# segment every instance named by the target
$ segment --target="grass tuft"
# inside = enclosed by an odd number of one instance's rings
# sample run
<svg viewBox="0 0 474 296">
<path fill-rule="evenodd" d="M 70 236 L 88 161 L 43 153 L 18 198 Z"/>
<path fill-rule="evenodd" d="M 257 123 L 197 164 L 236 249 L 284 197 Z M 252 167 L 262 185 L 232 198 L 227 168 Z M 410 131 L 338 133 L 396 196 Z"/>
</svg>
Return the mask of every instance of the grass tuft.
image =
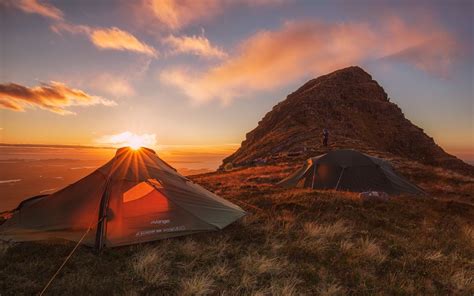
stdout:
<svg viewBox="0 0 474 296">
<path fill-rule="evenodd" d="M 444 260 L 445 257 L 442 252 L 438 251 L 432 251 L 434 252 L 429 252 L 426 254 L 425 254 L 424 258 L 429 261 L 440 261 Z"/>
<path fill-rule="evenodd" d="M 386 260 L 387 256 L 383 251 L 379 245 L 373 240 L 366 237 L 367 238 L 363 238 L 359 239 L 357 247 L 360 255 L 372 261 L 374 261 L 380 263 L 384 262 Z"/>
<path fill-rule="evenodd" d="M 463 233 L 466 239 L 471 245 L 474 249 L 474 227 L 467 225 L 463 227 Z"/>
<path fill-rule="evenodd" d="M 314 222 L 304 223 L 304 232 L 310 237 L 314 237 L 327 239 L 331 239 L 335 237 L 338 237 L 345 234 L 350 231 L 350 229 L 345 221 L 339 220 L 331 224 L 324 225 L 318 224 Z"/>
<path fill-rule="evenodd" d="M 270 292 L 271 295 L 282 296 L 293 296 L 300 295 L 302 294 L 298 291 L 297 286 L 303 282 L 294 276 L 290 276 L 292 277 L 281 279 L 274 279 L 272 282 Z"/>
<path fill-rule="evenodd" d="M 2 241 L 0 241 L 0 257 L 3 257 L 7 252 L 10 247 L 10 243 Z"/>
<path fill-rule="evenodd" d="M 346 289 L 341 286 L 340 284 L 336 283 L 329 283 L 324 285 L 323 285 L 319 288 L 318 295 L 323 296 L 333 296 L 346 295 Z"/>
<path fill-rule="evenodd" d="M 212 293 L 214 289 L 212 289 L 214 282 L 213 278 L 207 274 L 197 274 L 190 277 L 186 277 L 181 280 L 180 291 L 180 295 L 186 296 L 190 295 L 197 296 L 208 295 Z"/>
<path fill-rule="evenodd" d="M 264 274 L 271 274 L 275 275 L 281 273 L 288 264 L 287 258 L 283 259 L 278 257 L 270 257 L 253 252 L 251 252 L 246 256 L 242 258 L 241 263 L 242 269 L 247 272 L 251 274 L 261 275 Z"/>
<path fill-rule="evenodd" d="M 466 296 L 470 293 L 474 293 L 474 271 L 461 269 L 456 271 L 452 274 L 450 279 L 452 284 L 457 291 L 460 292 L 466 292 Z"/>
<path fill-rule="evenodd" d="M 148 284 L 155 286 L 159 286 L 166 285 L 169 281 L 169 269 L 171 265 L 171 262 L 166 253 L 165 249 L 161 248 L 157 248 L 145 247 L 134 256 L 131 263 L 133 271 L 142 279 Z"/>
</svg>

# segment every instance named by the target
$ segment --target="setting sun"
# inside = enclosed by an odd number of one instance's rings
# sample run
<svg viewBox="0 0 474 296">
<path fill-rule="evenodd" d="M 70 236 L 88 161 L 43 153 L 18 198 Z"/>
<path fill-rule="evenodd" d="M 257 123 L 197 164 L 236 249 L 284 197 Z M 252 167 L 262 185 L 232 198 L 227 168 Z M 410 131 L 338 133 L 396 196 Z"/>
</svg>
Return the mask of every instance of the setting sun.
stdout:
<svg viewBox="0 0 474 296">
<path fill-rule="evenodd" d="M 134 150 L 137 150 L 141 147 L 148 147 L 148 148 L 156 146 L 156 139 L 155 135 L 145 134 L 136 134 L 128 131 L 117 134 L 105 136 L 97 140 L 101 144 L 109 145 L 117 148 L 122 147 L 128 146 Z"/>
<path fill-rule="evenodd" d="M 128 146 L 134 150 L 136 150 L 140 149 L 140 147 L 144 146 L 144 141 L 138 138 L 132 138 L 128 141 L 127 146 Z"/>
</svg>

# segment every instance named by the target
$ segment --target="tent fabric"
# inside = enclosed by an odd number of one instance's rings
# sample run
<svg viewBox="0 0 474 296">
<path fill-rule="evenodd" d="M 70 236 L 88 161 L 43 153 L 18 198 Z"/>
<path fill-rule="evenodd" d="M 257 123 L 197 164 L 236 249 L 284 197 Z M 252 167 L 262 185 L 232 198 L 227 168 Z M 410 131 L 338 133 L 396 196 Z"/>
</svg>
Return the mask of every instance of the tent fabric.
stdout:
<svg viewBox="0 0 474 296">
<path fill-rule="evenodd" d="M 404 193 L 415 194 L 425 194 L 422 189 L 411 183 L 396 173 L 390 163 L 379 158 L 373 157 L 357 151 L 348 149 L 346 150 L 335 150 L 319 156 L 308 159 L 306 163 L 299 169 L 277 184 L 284 187 L 301 187 L 317 189 L 332 189 L 358 192 L 371 191 L 382 191 L 392 195 Z"/>
<path fill-rule="evenodd" d="M 11 218 L 0 225 L 0 239 L 15 241 L 29 241 L 53 238 L 61 238 L 78 242 L 89 228 L 90 230 L 82 241 L 85 245 L 96 246 L 99 236 L 103 241 L 101 247 L 114 247 L 207 231 L 222 229 L 246 214 L 240 207 L 210 192 L 181 175 L 169 165 L 158 157 L 152 149 L 142 148 L 136 151 L 127 147 L 117 150 L 115 157 L 103 166 L 77 182 L 53 194 L 27 200 L 12 212 Z M 104 206 L 104 216 L 100 217 L 102 206 Z"/>
</svg>

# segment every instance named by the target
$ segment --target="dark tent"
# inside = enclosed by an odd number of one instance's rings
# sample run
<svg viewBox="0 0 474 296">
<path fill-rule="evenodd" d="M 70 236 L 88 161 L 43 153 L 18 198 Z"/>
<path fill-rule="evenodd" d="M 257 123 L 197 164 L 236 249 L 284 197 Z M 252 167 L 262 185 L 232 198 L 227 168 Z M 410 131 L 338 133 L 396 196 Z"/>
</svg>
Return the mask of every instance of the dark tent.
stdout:
<svg viewBox="0 0 474 296">
<path fill-rule="evenodd" d="M 86 177 L 54 194 L 32 198 L 21 203 L 18 208 L 12 211 L 10 217 L 0 227 L 0 239 L 16 241 L 28 241 L 52 238 L 63 238 L 99 248 L 126 245 L 201 232 L 221 229 L 245 215 L 244 211 L 236 205 L 215 195 L 184 177 L 156 155 L 152 149 L 142 148 L 135 151 L 128 147 L 119 149 L 113 159 Z"/>
<path fill-rule="evenodd" d="M 372 191 L 381 191 L 391 194 L 409 193 L 412 194 L 424 194 L 423 190 L 412 184 L 402 177 L 396 174 L 390 163 L 381 159 L 364 154 L 354 150 L 337 150 L 309 159 L 304 166 L 277 184 L 286 187 L 303 187 L 317 189 L 332 189 L 357 192 Z"/>
</svg>

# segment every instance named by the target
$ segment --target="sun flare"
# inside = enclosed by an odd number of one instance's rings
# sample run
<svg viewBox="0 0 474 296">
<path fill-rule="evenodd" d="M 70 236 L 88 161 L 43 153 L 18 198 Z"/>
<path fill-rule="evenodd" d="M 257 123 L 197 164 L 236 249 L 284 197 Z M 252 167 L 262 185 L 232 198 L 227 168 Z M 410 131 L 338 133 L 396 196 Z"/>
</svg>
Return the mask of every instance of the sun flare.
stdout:
<svg viewBox="0 0 474 296">
<path fill-rule="evenodd" d="M 132 142 L 127 145 L 133 150 L 138 150 L 143 146 L 140 143 Z"/>
<path fill-rule="evenodd" d="M 128 131 L 117 134 L 102 137 L 97 141 L 100 143 L 111 145 L 115 147 L 129 147 L 134 150 L 138 150 L 142 147 L 146 147 L 150 148 L 156 145 L 156 136 L 153 134 L 136 134 Z"/>
<path fill-rule="evenodd" d="M 124 139 L 123 144 L 124 146 L 128 146 L 133 150 L 138 150 L 142 147 L 147 146 L 148 143 L 147 143 L 146 139 L 140 136 L 131 134 L 133 135 L 130 135 Z"/>
</svg>

